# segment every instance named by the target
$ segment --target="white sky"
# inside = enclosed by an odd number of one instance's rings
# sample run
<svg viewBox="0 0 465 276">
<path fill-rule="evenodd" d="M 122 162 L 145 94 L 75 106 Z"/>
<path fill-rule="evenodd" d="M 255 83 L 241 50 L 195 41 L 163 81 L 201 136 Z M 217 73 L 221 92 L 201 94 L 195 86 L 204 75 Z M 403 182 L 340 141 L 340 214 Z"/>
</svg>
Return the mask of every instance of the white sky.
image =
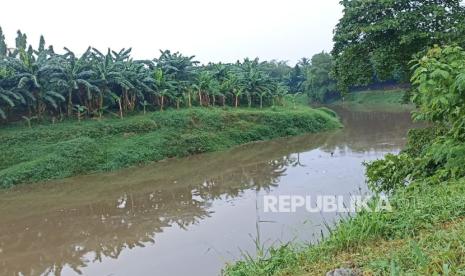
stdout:
<svg viewBox="0 0 465 276">
<path fill-rule="evenodd" d="M 258 57 L 264 60 L 276 59 L 281 60 L 289 60 L 291 64 L 304 56 L 309 57 L 323 50 L 330 51 L 332 47 L 332 32 L 342 14 L 342 9 L 339 5 L 339 0 L 166 0 L 133 0 L 129 1 L 117 0 L 108 1 L 102 0 L 2 0 L 0 7 L 0 24 L 6 36 L 9 46 L 13 46 L 17 30 L 20 29 L 28 35 L 28 42 L 37 48 L 40 34 L 44 34 L 47 44 L 53 44 L 58 53 L 65 45 L 79 54 L 90 45 L 104 51 L 108 47 L 115 49 L 132 47 L 134 58 L 151 58 L 159 56 L 159 49 L 168 49 L 188 55 L 194 55 L 202 62 L 215 61 L 234 62 L 245 57 Z"/>
</svg>

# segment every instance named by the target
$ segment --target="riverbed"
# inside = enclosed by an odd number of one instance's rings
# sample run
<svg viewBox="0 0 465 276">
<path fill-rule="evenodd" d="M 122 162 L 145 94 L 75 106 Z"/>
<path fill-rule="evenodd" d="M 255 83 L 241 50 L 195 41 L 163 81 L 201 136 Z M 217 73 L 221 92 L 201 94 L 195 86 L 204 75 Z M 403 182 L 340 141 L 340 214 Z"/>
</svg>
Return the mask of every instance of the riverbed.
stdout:
<svg viewBox="0 0 465 276">
<path fill-rule="evenodd" d="M 405 144 L 408 130 L 414 126 L 408 112 L 357 112 L 344 109 L 337 109 L 345 128 L 329 132 L 249 144 L 226 151 L 164 161 L 141 167 L 134 167 L 110 173 L 87 175 L 39 184 L 23 185 L 10 190 L 0 191 L 0 275 L 144 275 L 218 275 L 226 263 L 242 258 L 244 254 L 263 254 L 271 246 L 289 242 L 317 243 L 326 233 L 328 225 L 333 225 L 347 213 L 311 213 L 302 208 L 292 213 L 264 213 L 264 196 L 296 195 L 305 196 L 332 195 L 345 196 L 370 194 L 365 182 L 363 162 L 382 158 L 386 153 L 398 153 Z"/>
</svg>

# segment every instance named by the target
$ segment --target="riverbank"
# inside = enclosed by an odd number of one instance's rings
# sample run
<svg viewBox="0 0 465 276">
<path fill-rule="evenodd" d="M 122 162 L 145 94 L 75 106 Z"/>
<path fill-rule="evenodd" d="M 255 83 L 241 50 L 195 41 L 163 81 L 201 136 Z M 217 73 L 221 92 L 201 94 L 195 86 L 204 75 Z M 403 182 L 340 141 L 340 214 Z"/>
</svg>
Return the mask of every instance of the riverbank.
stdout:
<svg viewBox="0 0 465 276">
<path fill-rule="evenodd" d="M 353 269 L 365 275 L 400 275 L 411 273 L 415 275 L 455 275 L 465 272 L 465 242 L 463 238 L 465 234 L 465 199 L 463 195 L 465 191 L 465 181 L 461 180 L 433 186 L 428 183 L 416 183 L 408 188 L 398 192 L 390 201 L 393 208 L 393 213 L 361 213 L 353 218 L 341 222 L 328 238 L 319 244 L 314 246 L 287 245 L 270 251 L 272 255 L 263 259 L 247 259 L 227 268 L 225 274 L 230 275 L 323 275 L 332 270 L 340 268 Z"/>
<path fill-rule="evenodd" d="M 405 90 L 401 89 L 395 89 L 393 90 L 379 90 L 361 91 L 348 93 L 344 98 L 344 100 L 338 100 L 334 102 L 330 103 L 331 105 L 342 106 L 346 108 L 350 108 L 351 110 L 368 111 L 378 111 L 401 112 L 409 111 L 414 109 L 414 106 L 411 104 L 405 104 L 404 101 Z"/>
<path fill-rule="evenodd" d="M 391 193 L 390 203 L 393 208 L 392 212 L 363 212 L 341 221 L 336 225 L 328 225 L 329 235 L 316 245 L 289 244 L 270 250 L 270 254 L 264 258 L 258 259 L 248 258 L 226 268 L 225 275 L 324 275 L 328 272 L 340 268 L 351 269 L 361 275 L 459 275 L 465 273 L 465 207 L 465 182 L 463 170 L 463 156 L 455 153 L 463 151 L 463 143 L 457 141 L 440 127 L 430 127 L 425 129 L 410 132 L 407 146 L 400 155 L 387 155 L 385 159 L 370 164 L 367 168 L 367 174 L 370 186 L 377 190 Z M 411 183 L 405 187 L 405 179 L 411 179 Z"/>
<path fill-rule="evenodd" d="M 47 125 L 37 125 L 30 129 L 24 126 L 12 126 L 2 128 L 0 136 L 0 150 L 2 154 L 0 161 L 0 187 L 4 188 L 20 184 L 63 178 L 75 175 L 114 170 L 121 168 L 165 159 L 221 150 L 245 143 L 332 129 L 340 127 L 338 120 L 329 111 L 299 107 L 295 109 L 271 108 L 262 110 L 254 109 L 208 109 L 198 108 L 151 113 L 129 117 L 123 120 L 117 119 L 104 119 L 100 121 L 84 121 L 80 123 L 73 121 Z"/>
</svg>

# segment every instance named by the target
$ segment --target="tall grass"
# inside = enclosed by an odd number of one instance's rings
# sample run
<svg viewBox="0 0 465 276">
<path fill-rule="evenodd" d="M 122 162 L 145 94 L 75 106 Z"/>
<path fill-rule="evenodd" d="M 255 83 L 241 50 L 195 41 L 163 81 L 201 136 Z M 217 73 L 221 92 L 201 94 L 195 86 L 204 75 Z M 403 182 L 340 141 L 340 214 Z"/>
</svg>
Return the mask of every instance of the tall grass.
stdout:
<svg viewBox="0 0 465 276">
<path fill-rule="evenodd" d="M 461 275 L 465 272 L 465 240 L 463 239 L 465 231 L 465 224 L 463 219 L 465 215 L 465 179 L 445 184 L 432 186 L 426 183 L 416 183 L 397 192 L 390 200 L 394 212 L 364 212 L 342 221 L 332 230 L 330 235 L 318 245 L 305 247 L 294 245 L 286 245 L 270 250 L 268 255 L 262 258 L 248 258 L 225 268 L 224 275 L 292 275 L 296 274 L 323 275 L 330 270 L 341 267 L 355 266 L 375 275 L 403 275 L 408 272 L 417 275 Z"/>
</svg>

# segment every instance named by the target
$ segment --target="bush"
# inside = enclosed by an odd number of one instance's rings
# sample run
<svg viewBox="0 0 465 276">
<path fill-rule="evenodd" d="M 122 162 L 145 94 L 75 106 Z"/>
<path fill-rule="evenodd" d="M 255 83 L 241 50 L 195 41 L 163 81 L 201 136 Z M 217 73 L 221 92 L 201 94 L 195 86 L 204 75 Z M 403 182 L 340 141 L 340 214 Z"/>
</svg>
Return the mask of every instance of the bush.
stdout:
<svg viewBox="0 0 465 276">
<path fill-rule="evenodd" d="M 395 155 L 391 154 L 387 154 L 383 160 L 379 160 L 366 164 L 367 169 L 366 172 L 369 187 L 374 191 L 379 192 L 390 192 L 405 186 L 411 178 L 414 171 L 415 162 L 409 155 L 405 154 Z"/>
</svg>

